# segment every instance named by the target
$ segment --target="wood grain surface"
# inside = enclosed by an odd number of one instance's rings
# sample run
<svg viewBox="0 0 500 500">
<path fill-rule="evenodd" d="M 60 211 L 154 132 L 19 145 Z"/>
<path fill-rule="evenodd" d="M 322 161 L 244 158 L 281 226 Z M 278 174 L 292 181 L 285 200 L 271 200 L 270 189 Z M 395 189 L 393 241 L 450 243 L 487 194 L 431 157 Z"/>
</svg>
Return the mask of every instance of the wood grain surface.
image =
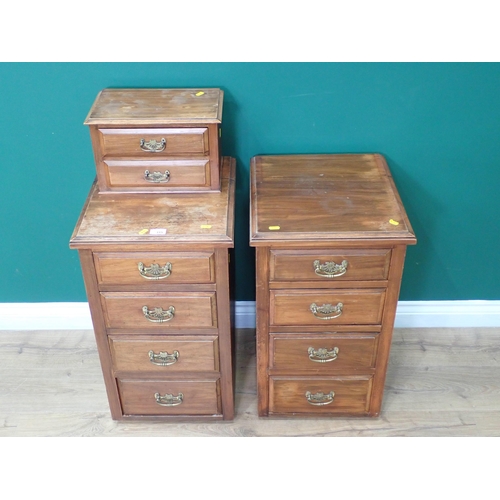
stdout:
<svg viewBox="0 0 500 500">
<path fill-rule="evenodd" d="M 215 88 L 181 89 L 110 89 L 100 91 L 84 123 L 88 125 L 118 125 L 143 124 L 148 125 L 183 124 L 192 122 L 221 123 L 224 91 Z"/>
<path fill-rule="evenodd" d="M 338 246 L 350 242 L 369 239 L 382 244 L 386 242 L 416 244 L 416 239 L 384 158 L 377 154 L 360 155 L 295 155 L 257 156 L 251 159 L 251 228 L 250 242 L 253 246 L 264 245 L 273 242 L 288 246 L 313 240 L 317 246 L 318 242 Z"/>
</svg>

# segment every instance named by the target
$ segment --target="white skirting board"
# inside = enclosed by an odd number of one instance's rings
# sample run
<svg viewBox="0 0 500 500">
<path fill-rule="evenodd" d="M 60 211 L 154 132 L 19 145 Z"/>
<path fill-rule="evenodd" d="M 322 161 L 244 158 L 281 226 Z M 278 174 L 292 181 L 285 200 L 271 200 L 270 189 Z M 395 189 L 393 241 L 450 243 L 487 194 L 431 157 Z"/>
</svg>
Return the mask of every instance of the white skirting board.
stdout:
<svg viewBox="0 0 500 500">
<path fill-rule="evenodd" d="M 398 303 L 395 325 L 396 328 L 467 327 L 500 327 L 500 301 L 467 300 L 463 301 L 403 301 Z M 63 330 L 92 329 L 92 326 L 88 303 L 84 302 L 54 303 L 0 303 L 0 330 Z M 255 301 L 238 301 L 234 304 L 235 322 L 236 328 L 255 328 Z"/>
</svg>

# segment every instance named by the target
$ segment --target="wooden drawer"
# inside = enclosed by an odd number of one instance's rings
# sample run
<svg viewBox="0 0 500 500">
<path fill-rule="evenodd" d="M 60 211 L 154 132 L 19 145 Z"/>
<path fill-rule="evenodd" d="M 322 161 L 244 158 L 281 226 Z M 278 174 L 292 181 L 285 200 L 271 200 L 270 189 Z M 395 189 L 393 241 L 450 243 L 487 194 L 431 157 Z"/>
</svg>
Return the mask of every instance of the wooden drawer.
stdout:
<svg viewBox="0 0 500 500">
<path fill-rule="evenodd" d="M 156 372 L 164 374 L 187 372 L 217 371 L 219 367 L 218 350 L 218 336 L 191 337 L 187 336 L 127 336 L 108 336 L 114 372 L 126 371 L 141 372 Z"/>
<path fill-rule="evenodd" d="M 100 147 L 102 157 L 119 157 L 130 156 L 158 158 L 168 156 L 191 155 L 207 155 L 209 150 L 208 129 L 204 127 L 198 128 L 126 128 L 122 129 L 102 128 L 98 129 Z"/>
<path fill-rule="evenodd" d="M 378 334 L 370 334 L 344 335 L 340 334 L 330 335 L 310 333 L 312 334 L 275 334 L 270 336 L 270 360 L 269 365 L 271 369 L 293 372 L 304 371 L 312 373 L 325 374 L 333 372 L 374 369 L 378 343 Z"/>
<path fill-rule="evenodd" d="M 146 329 L 144 328 L 167 329 L 190 328 L 217 328 L 216 300 L 214 292 L 193 292 L 185 293 L 181 292 L 151 293 L 101 292 L 101 301 L 107 328 Z M 159 321 L 154 321 L 157 317 Z"/>
<path fill-rule="evenodd" d="M 212 415 L 221 413 L 218 391 L 218 380 L 119 380 L 118 385 L 123 414 L 127 415 Z M 167 395 L 173 396 L 171 403 L 176 406 L 164 406 L 156 402 L 156 394 L 165 399 L 159 401 L 170 405 Z M 180 393 L 183 401 L 178 404 Z"/>
<path fill-rule="evenodd" d="M 270 324 L 278 326 L 317 326 L 328 327 L 339 324 L 381 324 L 385 295 L 385 289 L 360 289 L 314 290 L 270 290 Z"/>
<path fill-rule="evenodd" d="M 337 414 L 363 414 L 368 412 L 371 392 L 372 376 L 354 376 L 352 377 L 324 377 L 320 378 L 292 377 L 270 377 L 269 408 L 271 413 L 300 414 Z M 313 405 L 307 400 L 308 395 L 311 399 Z"/>
<path fill-rule="evenodd" d="M 214 252 L 132 252 L 130 253 L 94 253 L 94 259 L 99 286 L 114 285 L 149 285 L 154 288 L 160 284 L 179 283 L 215 283 L 214 260 Z"/>
<path fill-rule="evenodd" d="M 340 280 L 387 280 L 391 251 L 387 249 L 367 249 L 361 250 L 349 249 L 345 250 L 333 249 L 321 249 L 317 250 L 270 250 L 270 281 L 315 281 L 330 282 Z"/>
<path fill-rule="evenodd" d="M 172 160 L 105 160 L 103 163 L 110 188 L 122 188 L 122 187 L 152 190 L 160 190 L 185 187 L 206 187 L 210 185 L 210 176 L 209 159 Z"/>
</svg>

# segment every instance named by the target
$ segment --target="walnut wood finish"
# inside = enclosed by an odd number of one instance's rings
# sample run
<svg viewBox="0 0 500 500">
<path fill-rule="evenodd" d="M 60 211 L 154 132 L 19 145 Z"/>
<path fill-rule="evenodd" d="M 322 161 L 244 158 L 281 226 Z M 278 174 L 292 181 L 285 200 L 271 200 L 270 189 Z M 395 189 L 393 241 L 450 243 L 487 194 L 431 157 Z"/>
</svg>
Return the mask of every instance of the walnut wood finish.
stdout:
<svg viewBox="0 0 500 500">
<path fill-rule="evenodd" d="M 187 293 L 177 292 L 168 293 L 164 292 L 139 293 L 135 292 L 101 292 L 101 302 L 107 328 L 131 328 L 164 330 L 192 328 L 217 328 L 217 316 L 215 292 L 191 292 Z M 150 322 L 145 316 L 142 309 L 147 305 L 148 311 L 159 307 L 165 311 L 171 307 L 175 308 L 171 319 L 161 323 Z"/>
<path fill-rule="evenodd" d="M 218 392 L 218 380 L 212 380 L 124 380 L 118 379 L 118 384 L 124 415 L 142 415 L 146 416 L 155 415 L 215 415 L 221 413 Z M 176 397 L 182 393 L 183 401 L 177 406 L 160 406 L 155 399 L 155 393 L 162 395 L 171 394 Z"/>
<path fill-rule="evenodd" d="M 107 285 L 138 285 L 149 286 L 150 289 L 157 290 L 159 282 L 164 283 L 215 283 L 215 275 L 214 252 L 180 252 L 102 253 L 98 252 L 94 255 L 96 271 L 99 284 L 102 288 Z M 170 274 L 160 280 L 150 280 L 142 275 L 138 266 L 142 262 L 146 267 L 156 264 L 162 267 L 170 263 Z"/>
<path fill-rule="evenodd" d="M 234 222 L 234 172 L 234 159 L 225 156 L 223 163 L 222 191 L 218 192 L 175 194 L 177 193 L 154 193 L 143 197 L 136 194 L 102 194 L 94 183 L 77 225 L 71 239 L 71 248 L 90 248 L 102 251 L 146 251 L 165 251 L 165 245 L 168 244 L 168 251 L 177 251 L 176 247 L 184 246 L 183 251 L 195 251 L 213 249 L 214 245 L 227 248 L 233 246 Z M 151 229 L 162 230 L 160 235 Z"/>
<path fill-rule="evenodd" d="M 215 191 L 220 190 L 220 166 L 221 161 L 219 140 L 222 115 L 223 91 L 219 89 L 104 89 L 97 97 L 84 123 L 89 126 L 97 172 L 98 189 L 104 193 L 127 193 Z M 160 182 L 150 182 L 151 177 L 145 176 L 145 170 L 165 174 L 166 170 L 170 174 Z"/>
<path fill-rule="evenodd" d="M 208 139 L 208 128 L 171 128 L 145 129 L 139 128 L 137 129 L 97 129 L 100 136 L 99 140 L 101 151 L 104 157 L 112 156 L 125 157 L 134 156 L 138 157 L 151 158 L 153 154 L 155 158 L 182 155 L 205 155 L 209 152 Z M 165 139 L 165 147 L 152 153 L 141 148 L 141 141 L 148 142 L 153 140 L 159 143 Z"/>
<path fill-rule="evenodd" d="M 381 324 L 385 295 L 385 289 L 349 289 L 331 290 L 271 290 L 269 299 L 270 305 L 270 325 L 292 325 L 306 325 L 333 328 L 340 324 Z M 319 315 L 314 315 L 309 306 L 314 303 L 318 306 L 328 304 L 335 306 L 341 302 L 343 312 L 332 319 L 324 319 Z"/>
<path fill-rule="evenodd" d="M 275 413 L 305 416 L 310 415 L 315 417 L 319 414 L 338 415 L 344 415 L 365 413 L 369 410 L 372 377 L 368 376 L 323 377 L 300 378 L 296 377 L 282 377 L 270 376 L 270 412 Z M 309 403 L 305 396 L 308 391 L 313 394 L 321 393 L 325 394 L 334 393 L 332 403 L 319 406 L 315 406 Z"/>
<path fill-rule="evenodd" d="M 347 249 L 342 252 L 337 249 L 325 250 L 303 250 L 299 253 L 295 250 L 271 250 L 270 261 L 270 281 L 304 281 L 311 280 L 326 283 L 330 286 L 332 281 L 373 280 L 387 280 L 390 258 L 390 249 L 363 250 Z M 315 261 L 319 261 L 320 266 L 330 262 L 340 265 L 343 261 L 347 261 L 345 274 L 333 277 L 318 274 L 315 270 Z"/>
<path fill-rule="evenodd" d="M 165 374 L 184 372 L 218 371 L 218 336 L 212 336 L 208 337 L 177 335 L 159 337 L 142 335 L 116 336 L 108 336 L 113 363 L 113 369 L 115 374 L 122 372 L 155 372 Z M 175 351 L 179 356 L 172 364 L 162 365 L 152 363 L 149 354 L 150 350 L 157 355 L 162 352 L 172 355 Z"/>
<path fill-rule="evenodd" d="M 147 181 L 148 173 L 153 174 L 158 173 L 165 177 L 168 171 L 168 188 L 183 188 L 210 187 L 210 164 L 207 158 L 202 159 L 176 160 L 103 160 L 103 166 L 105 175 L 110 188 L 126 188 L 130 192 L 151 192 L 164 191 L 167 185 L 161 182 L 154 183 Z"/>
<path fill-rule="evenodd" d="M 378 416 L 381 406 L 395 314 L 407 245 L 417 242 L 384 158 L 376 154 L 356 155 L 314 155 L 258 156 L 251 160 L 251 197 L 250 244 L 256 247 L 256 319 L 258 416 Z M 330 362 L 321 363 L 309 361 L 308 347 L 328 349 L 338 348 L 338 357 Z M 333 390 L 335 397 L 324 405 L 311 405 L 304 396 L 307 391 L 328 394 Z M 333 314 L 313 314 L 312 303 L 326 310 L 337 309 Z"/>
<path fill-rule="evenodd" d="M 211 88 L 187 89 L 137 89 L 105 89 L 101 91 L 91 108 L 84 123 L 90 125 L 124 126 L 153 124 L 158 127 L 163 124 L 174 125 L 185 123 L 195 123 L 201 121 L 208 123 L 220 123 L 222 118 L 223 98 L 223 91 Z"/>
<path fill-rule="evenodd" d="M 228 250 L 233 247 L 234 218 L 235 160 L 227 157 L 223 159 L 222 190 L 196 194 L 163 193 L 159 194 L 124 194 L 104 195 L 93 185 L 70 242 L 70 247 L 79 250 L 84 278 L 112 417 L 117 420 L 142 418 L 230 420 L 234 418 L 234 399 L 232 357 L 232 334 L 230 316 L 229 268 Z M 162 267 L 171 264 L 163 279 L 144 279 L 139 270 L 140 263 L 147 267 L 156 264 Z M 151 349 L 155 354 L 179 352 L 179 358 L 172 364 L 162 367 L 151 363 L 148 354 Z M 143 306 L 149 311 L 160 308 L 164 311 L 173 306 L 175 313 L 163 322 L 151 322 L 145 316 Z M 154 397 L 155 393 L 176 395 L 180 392 L 185 396 L 182 403 L 175 406 L 159 406 Z"/>
<path fill-rule="evenodd" d="M 288 247 L 295 241 L 299 244 L 297 250 L 307 247 L 306 242 L 316 248 L 320 242 L 332 242 L 337 247 L 358 242 L 360 247 L 366 248 L 366 240 L 370 240 L 373 246 L 388 243 L 415 244 L 415 236 L 396 190 L 386 163 L 382 156 L 374 154 L 354 155 L 313 155 L 257 156 L 252 159 L 253 175 L 251 185 L 252 194 L 251 245 L 273 245 L 281 244 Z M 391 220 L 398 223 L 392 225 Z"/>
<path fill-rule="evenodd" d="M 362 334 L 345 335 L 328 333 L 322 334 L 304 332 L 304 334 L 270 334 L 270 355 L 269 366 L 270 370 L 280 370 L 292 374 L 303 371 L 320 375 L 326 375 L 346 370 L 371 372 L 375 368 L 375 364 L 379 337 L 376 333 L 368 335 Z M 329 360 L 322 362 L 311 360 L 310 348 L 316 350 L 325 349 L 331 352 L 336 348 L 338 351 L 336 357 L 332 356 Z"/>
</svg>

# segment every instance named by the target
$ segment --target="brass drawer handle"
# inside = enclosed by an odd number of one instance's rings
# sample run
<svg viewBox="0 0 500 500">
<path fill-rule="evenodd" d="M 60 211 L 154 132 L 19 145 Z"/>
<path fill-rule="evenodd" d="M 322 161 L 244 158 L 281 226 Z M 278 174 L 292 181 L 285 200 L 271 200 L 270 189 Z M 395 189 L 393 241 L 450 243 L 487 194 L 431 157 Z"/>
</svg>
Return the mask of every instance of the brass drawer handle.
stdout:
<svg viewBox="0 0 500 500">
<path fill-rule="evenodd" d="M 146 139 L 141 139 L 140 142 L 140 147 L 143 151 L 150 152 L 154 153 L 163 151 L 166 147 L 166 139 L 162 137 L 161 141 L 158 141 L 154 139 L 147 141 L 144 140 Z"/>
<path fill-rule="evenodd" d="M 317 306 L 314 302 L 310 306 L 310 310 L 317 319 L 328 320 L 337 318 L 342 315 L 343 311 L 343 303 L 339 302 L 336 306 L 329 304 L 324 304 L 321 306 Z"/>
<path fill-rule="evenodd" d="M 170 179 L 170 172 L 167 170 L 163 173 L 156 171 L 152 173 L 148 170 L 145 170 L 144 175 L 144 180 L 148 182 L 155 183 L 168 183 Z"/>
<path fill-rule="evenodd" d="M 168 352 L 163 352 L 161 351 L 156 355 L 152 349 L 148 353 L 149 359 L 151 363 L 157 366 L 168 366 L 176 363 L 179 357 L 179 352 L 175 349 L 172 354 L 168 354 Z"/>
<path fill-rule="evenodd" d="M 167 310 L 164 310 L 160 307 L 156 307 L 150 310 L 149 310 L 147 306 L 143 306 L 142 311 L 144 315 L 147 320 L 156 323 L 161 323 L 169 321 L 174 318 L 175 310 L 174 306 L 170 306 Z"/>
<path fill-rule="evenodd" d="M 183 394 L 179 392 L 178 396 L 174 396 L 173 394 L 166 394 L 162 397 L 159 393 L 155 393 L 155 399 L 157 404 L 161 406 L 170 407 L 177 406 L 183 403 Z"/>
<path fill-rule="evenodd" d="M 319 260 L 315 260 L 313 263 L 314 269 L 316 274 L 322 277 L 331 278 L 338 277 L 343 275 L 347 272 L 348 262 L 347 260 L 343 260 L 340 265 L 333 262 L 326 262 L 321 265 Z"/>
<path fill-rule="evenodd" d="M 333 361 L 337 359 L 339 351 L 339 347 L 335 347 L 329 351 L 327 348 L 320 348 L 316 350 L 312 347 L 308 348 L 309 359 L 314 362 L 324 363 Z"/>
<path fill-rule="evenodd" d="M 159 264 L 155 263 L 151 264 L 149 267 L 145 266 L 142 262 L 138 262 L 138 269 L 141 276 L 146 279 L 153 280 L 159 280 L 164 279 L 170 276 L 172 267 L 171 263 L 167 262 L 164 266 L 160 266 Z"/>
<path fill-rule="evenodd" d="M 309 404 L 317 406 L 321 406 L 330 404 L 333 402 L 335 394 L 333 390 L 328 394 L 324 394 L 323 392 L 319 392 L 313 395 L 310 391 L 305 392 L 305 396 Z"/>
</svg>

